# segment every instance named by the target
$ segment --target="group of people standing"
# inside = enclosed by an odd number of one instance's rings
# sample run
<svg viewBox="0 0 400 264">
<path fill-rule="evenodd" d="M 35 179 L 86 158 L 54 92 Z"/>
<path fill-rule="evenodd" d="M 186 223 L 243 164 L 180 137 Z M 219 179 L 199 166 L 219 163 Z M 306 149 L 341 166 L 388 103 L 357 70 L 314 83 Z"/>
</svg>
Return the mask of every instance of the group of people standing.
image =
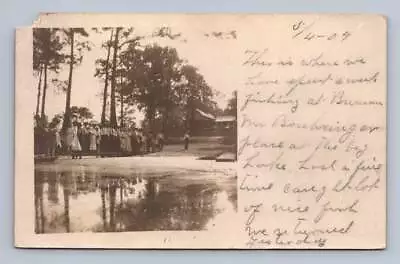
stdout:
<svg viewBox="0 0 400 264">
<path fill-rule="evenodd" d="M 165 141 L 163 133 L 155 133 L 143 131 L 142 129 L 130 128 L 115 128 L 87 123 L 73 122 L 72 126 L 63 131 L 56 128 L 48 128 L 45 126 L 35 125 L 34 137 L 35 147 L 35 156 L 55 157 L 59 155 L 71 155 L 73 159 L 80 159 L 84 156 L 94 156 L 98 157 L 117 156 L 129 156 L 140 155 L 162 151 L 165 145 Z M 188 150 L 189 146 L 189 133 L 188 131 L 183 135 L 184 150 Z"/>
<path fill-rule="evenodd" d="M 61 152 L 62 147 L 62 143 L 60 134 L 58 130 L 53 128 L 54 129 L 50 129 L 43 126 L 35 126 L 34 131 L 34 154 L 37 155 L 44 155 L 47 157 L 54 157 Z"/>
<path fill-rule="evenodd" d="M 95 125 L 90 125 L 86 124 L 82 125 L 81 123 L 74 122 L 73 126 L 67 129 L 65 133 L 65 144 L 67 151 L 71 151 L 72 159 L 82 158 L 82 154 L 98 154 L 100 143 L 100 139 L 98 135 L 98 130 Z"/>
<path fill-rule="evenodd" d="M 73 159 L 82 158 L 82 155 L 96 155 L 97 157 L 112 156 L 123 156 L 140 155 L 153 152 L 162 151 L 164 146 L 164 137 L 162 133 L 155 134 L 151 133 L 145 133 L 139 129 L 115 128 L 103 126 L 74 123 L 71 128 L 67 129 L 65 145 L 69 146 L 69 150 L 71 153 Z"/>
</svg>

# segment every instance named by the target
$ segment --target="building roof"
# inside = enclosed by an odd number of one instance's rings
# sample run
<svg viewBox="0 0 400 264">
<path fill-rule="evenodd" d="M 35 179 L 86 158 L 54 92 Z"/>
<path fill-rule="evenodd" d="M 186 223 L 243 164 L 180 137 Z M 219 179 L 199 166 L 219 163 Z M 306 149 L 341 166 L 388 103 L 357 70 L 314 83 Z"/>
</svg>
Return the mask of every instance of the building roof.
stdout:
<svg viewBox="0 0 400 264">
<path fill-rule="evenodd" d="M 236 117 L 234 116 L 227 115 L 225 116 L 218 116 L 216 119 L 217 124 L 219 122 L 232 122 L 236 121 Z"/>
<path fill-rule="evenodd" d="M 196 118 L 199 119 L 203 119 L 214 120 L 216 119 L 214 115 L 210 114 L 200 110 L 201 109 L 196 109 L 196 113 L 198 114 L 200 118 Z"/>
</svg>

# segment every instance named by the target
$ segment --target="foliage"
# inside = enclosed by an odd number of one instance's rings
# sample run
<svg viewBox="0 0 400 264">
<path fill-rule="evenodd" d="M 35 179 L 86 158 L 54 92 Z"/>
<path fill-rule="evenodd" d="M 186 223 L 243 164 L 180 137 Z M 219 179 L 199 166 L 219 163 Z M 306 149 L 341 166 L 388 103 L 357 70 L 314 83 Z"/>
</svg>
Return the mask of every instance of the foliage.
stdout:
<svg viewBox="0 0 400 264">
<path fill-rule="evenodd" d="M 62 55 L 63 44 L 60 35 L 60 30 L 53 28 L 33 28 L 33 69 L 38 72 L 43 65 L 47 65 L 49 70 L 59 73 L 61 63 L 63 63 L 65 59 L 64 53 Z"/>
<path fill-rule="evenodd" d="M 213 92 L 211 88 L 196 68 L 184 62 L 178 55 L 176 49 L 169 47 L 163 47 L 156 45 L 149 45 L 142 49 L 138 49 L 137 45 L 131 45 L 120 55 L 121 69 L 120 69 L 125 79 L 125 84 L 120 91 L 126 96 L 126 102 L 130 104 L 136 104 L 139 110 L 144 111 L 149 130 L 155 130 L 155 120 L 161 120 L 161 128 L 166 134 L 167 127 L 171 128 L 186 120 L 186 125 L 190 126 L 193 119 L 194 112 L 196 108 L 213 113 L 218 109 L 217 105 L 213 100 Z"/>
<path fill-rule="evenodd" d="M 86 107 L 72 106 L 71 109 L 71 114 L 77 118 L 75 119 L 82 121 L 87 122 L 92 120 L 94 116 L 90 109 Z M 58 127 L 63 120 L 64 116 L 64 115 L 63 111 L 62 113 L 55 114 L 52 119 L 48 125 L 48 127 L 52 129 L 54 128 L 58 128 Z"/>
<path fill-rule="evenodd" d="M 83 107 L 73 106 L 71 108 L 71 112 L 73 116 L 77 116 L 78 119 L 87 121 L 93 118 L 93 115 L 91 111 L 87 107 Z"/>
<path fill-rule="evenodd" d="M 65 56 L 66 62 L 69 66 L 69 70 L 68 83 L 66 91 L 66 103 L 63 124 L 64 129 L 71 126 L 71 102 L 72 84 L 73 70 L 75 65 L 79 65 L 83 59 L 83 51 L 91 51 L 90 42 L 85 40 L 89 35 L 85 29 L 81 28 L 70 28 L 66 29 L 63 29 L 64 36 L 64 40 L 63 44 L 69 47 L 70 51 Z"/>
<path fill-rule="evenodd" d="M 63 118 L 63 113 L 61 114 L 57 114 L 54 116 L 49 124 L 49 128 L 53 129 L 58 127 L 58 125 L 62 122 Z"/>
<path fill-rule="evenodd" d="M 48 86 L 47 75 L 48 77 L 48 71 L 51 71 L 55 73 L 58 73 L 60 69 L 60 65 L 64 62 L 65 58 L 61 51 L 63 47 L 62 41 L 60 37 L 60 30 L 51 28 L 33 28 L 33 69 L 39 76 L 36 107 L 36 115 L 39 115 L 40 102 L 40 98 L 42 95 L 41 110 L 40 116 L 43 118 L 45 117 L 45 112 L 46 94 Z M 43 85 L 42 82 L 42 75 L 43 77 Z"/>
<path fill-rule="evenodd" d="M 75 65 L 81 64 L 83 59 L 83 55 L 85 51 L 90 51 L 92 44 L 88 41 L 84 39 L 89 37 L 89 33 L 83 28 L 69 28 L 67 29 L 63 29 L 64 36 L 63 43 L 64 47 L 69 47 L 73 46 L 74 48 L 73 52 L 69 52 L 65 54 L 66 61 L 65 61 L 68 65 L 72 63 Z"/>
<path fill-rule="evenodd" d="M 180 58 L 175 48 L 153 44 L 142 46 L 144 37 L 135 35 L 133 28 L 93 28 L 92 32 L 100 34 L 109 34 L 102 44 L 102 48 L 106 50 L 106 57 L 96 59 L 94 76 L 104 81 L 101 123 L 116 126 L 118 121 L 121 126 L 135 126 L 134 111 L 139 110 L 145 114 L 145 124 L 150 131 L 161 130 L 165 133 L 178 127 L 186 129 L 192 127 L 196 108 L 215 115 L 223 112 L 214 101 L 214 91 L 197 68 Z M 55 78 L 52 82 L 53 86 L 66 93 L 64 117 L 54 117 L 51 123 L 55 124 L 63 118 L 63 129 L 70 126 L 71 118 L 73 114 L 85 120 L 93 119 L 93 115 L 88 108 L 84 107 L 71 106 L 71 99 L 73 75 L 74 68 L 82 63 L 85 51 L 91 51 L 91 44 L 88 40 L 89 33 L 84 28 L 67 28 L 65 29 L 51 29 L 41 32 L 36 32 L 34 48 L 34 68 L 36 72 L 41 72 L 41 64 L 48 62 L 49 70 L 58 71 L 63 62 L 69 67 L 68 79 L 64 81 Z M 155 30 L 151 37 L 164 38 L 171 40 L 177 40 L 182 37 L 180 33 L 175 33 L 169 28 L 160 28 Z M 232 100 L 224 111 L 232 114 L 236 108 L 236 100 Z M 52 43 L 50 49 L 46 50 L 46 43 Z M 106 115 L 109 110 L 108 121 Z M 117 110 L 120 114 L 117 119 Z M 108 88 L 110 83 L 110 93 Z"/>
</svg>

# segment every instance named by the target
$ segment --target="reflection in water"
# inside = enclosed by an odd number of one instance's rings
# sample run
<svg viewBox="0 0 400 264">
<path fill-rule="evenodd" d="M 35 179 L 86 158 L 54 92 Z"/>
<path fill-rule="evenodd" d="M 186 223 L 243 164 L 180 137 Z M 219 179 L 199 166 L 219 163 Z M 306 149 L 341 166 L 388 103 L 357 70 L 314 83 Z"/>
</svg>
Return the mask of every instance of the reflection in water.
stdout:
<svg viewBox="0 0 400 264">
<path fill-rule="evenodd" d="M 112 176 L 87 168 L 82 167 L 67 171 L 47 170 L 35 170 L 35 233 L 93 232 L 105 232 L 167 230 L 202 230 L 215 228 L 215 226 L 222 226 L 233 217 L 237 209 L 236 202 L 236 187 L 234 178 L 227 179 L 222 184 L 212 180 L 201 180 L 204 175 L 197 175 L 158 177 L 146 177 L 146 175 Z"/>
<path fill-rule="evenodd" d="M 64 219 L 66 230 L 66 232 L 70 232 L 70 221 L 69 208 L 70 190 L 68 187 L 68 186 L 67 182 L 64 182 L 64 192 L 63 190 L 64 198 L 64 213 L 65 219 Z M 63 178 L 65 178 L 64 176 Z"/>
<path fill-rule="evenodd" d="M 35 180 L 35 192 L 34 190 L 35 198 L 35 232 L 38 233 L 45 233 L 45 229 L 44 224 L 45 226 L 45 220 L 43 204 L 43 183 Z"/>
</svg>

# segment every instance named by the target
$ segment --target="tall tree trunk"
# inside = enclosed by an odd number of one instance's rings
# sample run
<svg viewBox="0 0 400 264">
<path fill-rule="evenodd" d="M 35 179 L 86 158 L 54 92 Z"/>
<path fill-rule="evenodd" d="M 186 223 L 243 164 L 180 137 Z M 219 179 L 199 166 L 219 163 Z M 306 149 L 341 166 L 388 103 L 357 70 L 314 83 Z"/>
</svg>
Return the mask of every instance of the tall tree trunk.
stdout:
<svg viewBox="0 0 400 264">
<path fill-rule="evenodd" d="M 47 85 L 47 66 L 48 68 L 47 61 L 44 66 L 44 76 L 43 93 L 42 98 L 41 113 L 41 117 L 44 121 L 45 115 L 45 103 L 46 99 Z"/>
<path fill-rule="evenodd" d="M 196 108 L 192 107 L 191 112 L 191 118 L 189 130 L 191 134 L 193 134 L 195 130 L 194 128 L 195 126 L 195 109 Z"/>
<path fill-rule="evenodd" d="M 115 217 L 115 213 L 116 195 L 116 186 L 114 183 L 109 187 L 110 205 L 110 231 L 114 232 L 115 230 L 116 232 Z"/>
<path fill-rule="evenodd" d="M 43 180 L 38 178 L 35 178 L 35 188 L 34 192 L 35 198 L 35 233 L 40 234 L 40 233 L 44 233 L 44 226 L 45 222 L 44 218 L 43 199 Z"/>
<path fill-rule="evenodd" d="M 36 112 L 36 116 L 39 116 L 40 101 L 41 91 L 42 75 L 43 71 L 43 67 L 41 65 L 40 68 L 39 79 L 38 86 L 37 99 Z"/>
<path fill-rule="evenodd" d="M 70 187 L 64 187 L 64 222 L 67 234 L 68 233 L 70 232 L 70 205 L 69 201 L 70 195 L 70 191 L 68 188 Z"/>
<path fill-rule="evenodd" d="M 190 96 L 187 103 L 186 122 L 186 130 L 190 130 L 192 129 L 194 113 L 194 104 L 192 96 Z"/>
<path fill-rule="evenodd" d="M 106 197 L 105 199 L 106 192 L 106 188 L 107 187 L 103 186 L 101 188 L 101 193 L 102 209 L 102 213 L 103 227 L 104 231 L 107 231 L 107 227 L 106 210 Z"/>
<path fill-rule="evenodd" d="M 40 224 L 40 214 L 39 209 L 40 211 L 39 204 L 39 196 L 38 198 L 36 192 L 35 195 L 35 201 L 34 199 L 35 205 L 35 233 L 37 234 L 41 233 Z"/>
<path fill-rule="evenodd" d="M 124 125 L 124 99 L 122 85 L 123 85 L 122 76 L 120 76 L 120 90 L 121 88 L 120 93 L 120 126 L 123 127 Z"/>
<path fill-rule="evenodd" d="M 172 73 L 170 73 L 166 76 L 168 76 L 167 83 L 165 87 L 165 89 L 162 89 L 163 93 L 163 97 L 164 105 L 165 106 L 164 111 L 162 123 L 162 127 L 161 129 L 163 134 L 166 139 L 167 137 L 167 130 L 169 114 L 172 108 L 171 103 L 170 97 L 171 91 L 171 80 L 170 75 L 171 77 Z"/>
<path fill-rule="evenodd" d="M 40 196 L 39 200 L 40 210 L 41 226 L 41 233 L 45 233 L 45 220 L 46 222 L 44 210 L 43 191 L 43 186 L 41 186 L 42 190 L 41 196 Z"/>
<path fill-rule="evenodd" d="M 113 30 L 111 31 L 110 42 L 108 46 L 105 70 L 105 82 L 103 94 L 103 101 L 101 119 L 101 124 L 105 124 L 106 118 L 106 109 L 108 90 L 109 72 L 109 65 L 111 49 L 111 44 L 113 37 Z"/>
<path fill-rule="evenodd" d="M 116 110 L 116 97 L 115 99 L 116 93 L 115 89 L 116 83 L 116 70 L 118 47 L 119 37 L 119 33 L 121 29 L 122 28 L 117 28 L 114 40 L 113 47 L 113 59 L 112 66 L 111 87 L 111 94 L 110 115 L 110 123 L 112 127 L 117 127 Z"/>
<path fill-rule="evenodd" d="M 66 98 L 66 102 L 64 118 L 63 123 L 63 129 L 65 129 L 71 126 L 71 111 L 70 106 L 71 102 L 72 79 L 73 74 L 74 56 L 74 32 L 71 28 L 69 39 L 70 37 L 70 56 L 69 71 L 68 84 Z"/>
</svg>

